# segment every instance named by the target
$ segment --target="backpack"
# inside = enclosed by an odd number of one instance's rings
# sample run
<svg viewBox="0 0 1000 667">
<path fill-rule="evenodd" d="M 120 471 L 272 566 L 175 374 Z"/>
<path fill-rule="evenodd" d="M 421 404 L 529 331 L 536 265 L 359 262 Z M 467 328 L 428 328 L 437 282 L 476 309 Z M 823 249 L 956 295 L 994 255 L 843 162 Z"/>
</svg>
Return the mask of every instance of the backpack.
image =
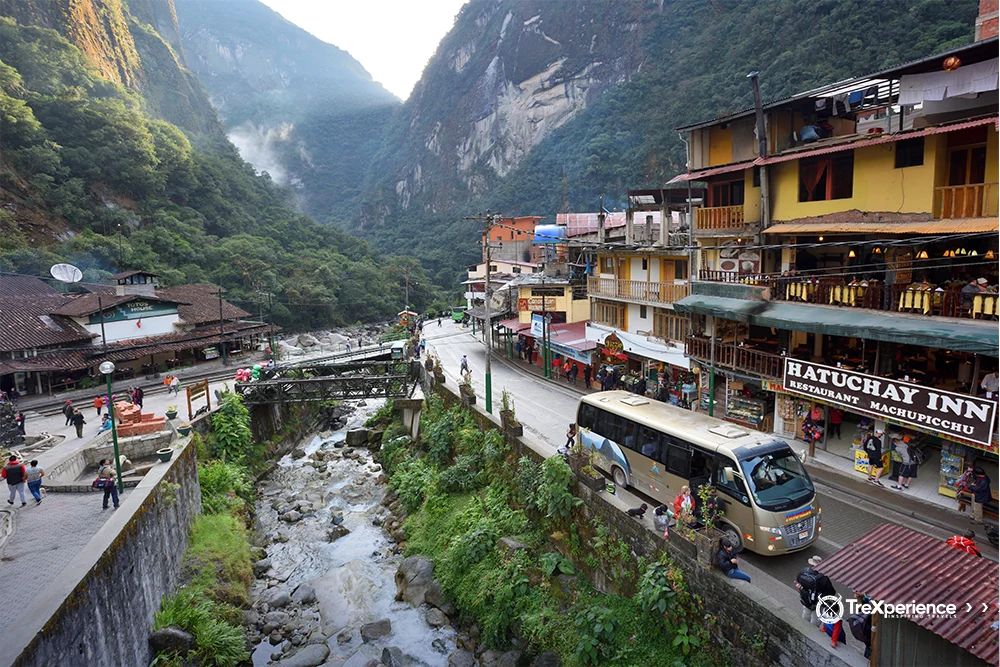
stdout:
<svg viewBox="0 0 1000 667">
<path fill-rule="evenodd" d="M 867 646 L 871 644 L 871 615 L 856 613 L 847 617 L 846 621 L 850 628 L 852 635 L 860 642 Z"/>
<path fill-rule="evenodd" d="M 799 572 L 796 578 L 797 583 L 804 588 L 815 592 L 818 588 L 818 584 L 819 574 L 810 568 L 806 568 Z"/>
</svg>

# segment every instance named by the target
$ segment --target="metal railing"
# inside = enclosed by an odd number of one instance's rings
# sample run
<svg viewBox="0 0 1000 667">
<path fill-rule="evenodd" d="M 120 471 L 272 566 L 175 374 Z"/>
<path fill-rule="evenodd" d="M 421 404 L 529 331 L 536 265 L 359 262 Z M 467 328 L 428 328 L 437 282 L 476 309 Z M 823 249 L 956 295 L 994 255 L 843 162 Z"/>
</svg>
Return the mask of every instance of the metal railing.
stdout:
<svg viewBox="0 0 1000 667">
<path fill-rule="evenodd" d="M 745 224 L 743 204 L 734 206 L 706 207 L 696 209 L 695 229 L 699 231 L 707 230 L 743 228 Z"/>
<path fill-rule="evenodd" d="M 732 343 L 716 343 L 715 350 L 715 365 L 749 373 L 758 376 L 777 379 L 782 376 L 782 369 L 783 357 L 773 354 L 745 347 Z M 711 361 L 711 339 L 689 335 L 685 342 L 685 355 L 704 361 Z"/>
<path fill-rule="evenodd" d="M 967 185 L 935 187 L 934 215 L 935 219 L 957 219 L 964 218 L 995 217 L 998 213 L 996 190 L 997 183 L 981 183 Z"/>
<path fill-rule="evenodd" d="M 625 280 L 610 278 L 591 277 L 588 281 L 588 295 L 592 297 L 606 297 L 631 301 L 666 304 L 671 304 L 689 295 L 690 287 L 687 282 L 675 283 L 649 282 L 638 280 Z"/>
</svg>

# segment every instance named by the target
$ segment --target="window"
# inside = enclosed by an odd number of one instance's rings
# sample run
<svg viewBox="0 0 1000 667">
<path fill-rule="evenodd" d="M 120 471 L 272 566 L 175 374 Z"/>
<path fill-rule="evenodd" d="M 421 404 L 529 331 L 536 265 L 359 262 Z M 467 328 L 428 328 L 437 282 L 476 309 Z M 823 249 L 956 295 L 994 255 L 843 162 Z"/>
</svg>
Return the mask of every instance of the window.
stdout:
<svg viewBox="0 0 1000 667">
<path fill-rule="evenodd" d="M 671 311 L 658 308 L 654 310 L 654 319 L 653 334 L 655 337 L 670 341 L 683 341 L 687 336 L 689 319 L 685 316 L 679 315 Z"/>
<path fill-rule="evenodd" d="M 655 430 L 645 426 L 641 426 L 639 433 L 639 452 L 644 456 L 659 461 L 660 459 L 660 434 Z"/>
<path fill-rule="evenodd" d="M 583 404 L 580 409 L 578 420 L 578 427 L 593 430 L 595 424 L 598 420 L 598 413 L 603 412 L 594 406 L 587 404 Z"/>
<path fill-rule="evenodd" d="M 491 264 L 490 266 L 490 270 L 491 272 L 495 272 L 498 270 L 497 265 L 493 265 Z"/>
<path fill-rule="evenodd" d="M 752 171 L 752 185 L 757 188 L 761 187 L 761 167 L 754 167 Z"/>
<path fill-rule="evenodd" d="M 642 304 L 639 308 L 639 315 L 640 319 L 646 319 L 647 317 L 647 306 L 643 305 Z"/>
<path fill-rule="evenodd" d="M 849 198 L 853 197 L 853 168 L 854 158 L 853 151 L 831 157 L 804 158 L 799 161 L 799 202 L 831 200 Z"/>
<path fill-rule="evenodd" d="M 512 273 L 515 274 L 520 274 L 522 271 L 521 267 L 515 266 L 513 267 L 512 268 Z"/>
<path fill-rule="evenodd" d="M 717 461 L 713 483 L 718 488 L 724 493 L 742 504 L 749 506 L 749 499 L 742 481 L 739 477 L 735 477 L 732 482 L 727 481 L 724 474 L 724 469 L 727 465 L 738 471 L 738 465 L 723 458 Z"/>
<path fill-rule="evenodd" d="M 711 194 L 712 198 L 711 203 L 711 207 L 738 206 L 744 205 L 744 181 L 742 180 L 716 184 L 711 186 Z"/>
<path fill-rule="evenodd" d="M 648 259 L 646 258 L 642 258 L 641 263 L 641 267 L 643 271 L 648 270 Z"/>
<path fill-rule="evenodd" d="M 924 161 L 924 137 L 919 137 L 902 141 L 896 143 L 895 164 L 896 169 L 923 165 Z"/>
<path fill-rule="evenodd" d="M 671 473 L 684 479 L 688 479 L 690 468 L 691 449 L 686 442 L 672 436 L 662 434 L 662 444 L 666 451 L 666 459 L 665 463 L 667 470 Z"/>
<path fill-rule="evenodd" d="M 686 280 L 688 277 L 688 264 L 687 260 L 676 260 L 673 262 L 674 266 L 674 276 L 675 280 Z"/>
<path fill-rule="evenodd" d="M 619 418 L 621 422 L 621 432 L 623 435 L 623 440 L 615 440 L 626 448 L 635 451 L 639 451 L 639 425 L 629 419 Z"/>
<path fill-rule="evenodd" d="M 600 273 L 615 273 L 614 261 L 614 257 L 610 257 L 602 256 L 600 259 Z"/>
<path fill-rule="evenodd" d="M 591 322 L 618 329 L 624 328 L 625 320 L 625 309 L 624 305 L 597 300 L 592 300 L 591 305 Z"/>
</svg>

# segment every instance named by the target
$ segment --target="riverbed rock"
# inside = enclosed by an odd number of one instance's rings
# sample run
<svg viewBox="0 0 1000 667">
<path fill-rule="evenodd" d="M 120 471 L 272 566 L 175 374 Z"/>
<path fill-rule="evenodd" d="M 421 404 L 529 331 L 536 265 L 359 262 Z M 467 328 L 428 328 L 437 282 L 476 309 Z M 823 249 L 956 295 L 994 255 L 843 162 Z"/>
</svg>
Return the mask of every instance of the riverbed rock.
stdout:
<svg viewBox="0 0 1000 667">
<path fill-rule="evenodd" d="M 292 599 L 287 590 L 282 587 L 277 586 L 268 589 L 263 592 L 260 597 L 261 602 L 268 605 L 271 609 L 276 609 L 284 607 L 291 603 Z"/>
<path fill-rule="evenodd" d="M 169 626 L 152 633 L 148 639 L 151 651 L 154 655 L 161 651 L 177 653 L 184 655 L 195 648 L 195 639 L 191 634 L 176 626 Z"/>
<path fill-rule="evenodd" d="M 353 447 L 357 447 L 364 446 L 368 440 L 368 433 L 367 429 L 354 429 L 348 431 L 346 435 L 346 445 Z"/>
<path fill-rule="evenodd" d="M 504 537 L 499 540 L 498 547 L 508 555 L 511 556 L 515 555 L 517 551 L 529 550 L 529 546 L 513 538 L 508 537 Z"/>
<path fill-rule="evenodd" d="M 334 525 L 327 533 L 327 542 L 333 542 L 342 537 L 350 533 L 349 529 L 342 525 Z"/>
<path fill-rule="evenodd" d="M 295 602 L 308 605 L 316 601 L 316 592 L 314 588 L 307 584 L 300 584 L 292 594 L 292 600 Z"/>
<path fill-rule="evenodd" d="M 455 606 L 448 601 L 442 590 L 441 584 L 438 580 L 434 580 L 428 587 L 425 594 L 425 601 L 432 606 L 440 610 L 445 614 L 449 616 L 454 616 L 457 612 Z"/>
<path fill-rule="evenodd" d="M 381 664 L 386 667 L 407 667 L 407 662 L 405 656 L 400 648 L 392 646 L 384 648 L 381 655 Z"/>
<path fill-rule="evenodd" d="M 310 334 L 306 333 L 298 335 L 298 346 L 304 348 L 313 347 L 319 344 L 318 339 Z"/>
<path fill-rule="evenodd" d="M 524 661 L 523 658 L 523 652 L 519 650 L 514 650 L 503 653 L 499 660 L 498 667 L 520 667 Z"/>
<path fill-rule="evenodd" d="M 307 454 L 303 448 L 299 447 L 292 450 L 292 457 L 296 459 L 304 458 Z"/>
<path fill-rule="evenodd" d="M 371 521 L 372 525 L 376 527 L 380 527 L 383 525 L 383 521 L 381 517 L 375 516 Z"/>
<path fill-rule="evenodd" d="M 449 620 L 446 614 L 436 607 L 429 607 L 425 612 L 424 618 L 426 623 L 432 627 L 439 628 L 448 625 Z"/>
<path fill-rule="evenodd" d="M 342 513 L 337 513 L 332 516 L 331 521 L 334 525 L 340 525 L 344 523 L 344 517 Z"/>
<path fill-rule="evenodd" d="M 301 648 L 294 654 L 288 657 L 284 658 L 278 663 L 278 667 L 316 667 L 324 663 L 330 652 L 329 648 L 323 644 L 310 644 Z"/>
<path fill-rule="evenodd" d="M 432 648 L 443 655 L 446 655 L 448 652 L 448 646 L 444 639 L 438 637 L 432 641 Z"/>
<path fill-rule="evenodd" d="M 349 643 L 353 640 L 353 629 L 344 629 L 337 634 L 336 637 L 337 642 L 342 645 Z"/>
<path fill-rule="evenodd" d="M 278 630 L 273 630 L 270 634 L 268 638 L 269 643 L 273 646 L 275 646 L 281 643 L 283 639 L 282 633 Z"/>
<path fill-rule="evenodd" d="M 290 620 L 290 616 L 288 613 L 281 611 L 272 611 L 265 614 L 262 619 L 264 625 L 262 630 L 263 634 L 269 634 L 273 631 L 281 628 Z"/>
<path fill-rule="evenodd" d="M 463 648 L 473 653 L 476 653 L 477 647 L 477 641 L 467 634 L 460 634 L 456 639 L 457 648 Z"/>
<path fill-rule="evenodd" d="M 447 663 L 448 667 L 474 667 L 475 663 L 475 658 L 474 654 L 464 649 L 457 649 L 449 655 Z"/>
<path fill-rule="evenodd" d="M 271 567 L 272 562 L 270 558 L 264 558 L 257 561 L 254 565 L 254 572 L 257 577 L 262 577 Z"/>
<path fill-rule="evenodd" d="M 382 663 L 380 660 L 380 650 L 373 645 L 363 644 L 341 667 L 382 667 Z"/>
<path fill-rule="evenodd" d="M 395 575 L 395 581 L 397 588 L 396 600 L 405 601 L 415 607 L 424 604 L 427 590 L 433 580 L 433 561 L 423 556 L 406 557 L 400 564 Z"/>
<path fill-rule="evenodd" d="M 302 519 L 302 514 L 295 510 L 290 510 L 281 516 L 281 520 L 289 523 L 293 523 L 297 522 Z"/>
<path fill-rule="evenodd" d="M 544 651 L 535 657 L 531 664 L 531 667 L 561 667 L 561 660 L 557 654 L 552 651 Z"/>
<path fill-rule="evenodd" d="M 362 625 L 360 630 L 362 641 L 368 643 L 389 635 L 392 633 L 391 623 L 389 619 L 380 619 L 380 620 Z"/>
<path fill-rule="evenodd" d="M 500 661 L 503 655 L 503 652 L 491 649 L 482 653 L 479 657 L 480 667 L 500 667 Z"/>
</svg>

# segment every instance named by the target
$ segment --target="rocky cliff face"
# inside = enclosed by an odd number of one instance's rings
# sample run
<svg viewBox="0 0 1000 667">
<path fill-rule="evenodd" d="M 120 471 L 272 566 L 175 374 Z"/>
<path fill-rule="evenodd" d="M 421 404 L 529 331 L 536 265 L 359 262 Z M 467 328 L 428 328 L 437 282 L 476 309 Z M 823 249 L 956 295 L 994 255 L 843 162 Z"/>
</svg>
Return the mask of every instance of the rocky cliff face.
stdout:
<svg viewBox="0 0 1000 667">
<path fill-rule="evenodd" d="M 463 198 L 480 196 L 519 165 L 532 149 L 597 99 L 608 86 L 625 81 L 641 69 L 643 57 L 638 44 L 643 31 L 642 11 L 659 11 L 658 5 L 642 7 L 639 3 L 578 2 L 554 3 L 543 0 L 474 0 L 463 8 L 452 31 L 446 36 L 403 109 L 390 143 L 402 148 L 395 160 L 384 161 L 376 167 L 391 183 L 383 181 L 379 192 L 390 194 L 375 197 L 363 214 L 362 228 L 377 226 L 396 210 L 408 210 L 422 193 L 434 193 L 421 202 L 427 210 L 444 210 Z"/>
</svg>

